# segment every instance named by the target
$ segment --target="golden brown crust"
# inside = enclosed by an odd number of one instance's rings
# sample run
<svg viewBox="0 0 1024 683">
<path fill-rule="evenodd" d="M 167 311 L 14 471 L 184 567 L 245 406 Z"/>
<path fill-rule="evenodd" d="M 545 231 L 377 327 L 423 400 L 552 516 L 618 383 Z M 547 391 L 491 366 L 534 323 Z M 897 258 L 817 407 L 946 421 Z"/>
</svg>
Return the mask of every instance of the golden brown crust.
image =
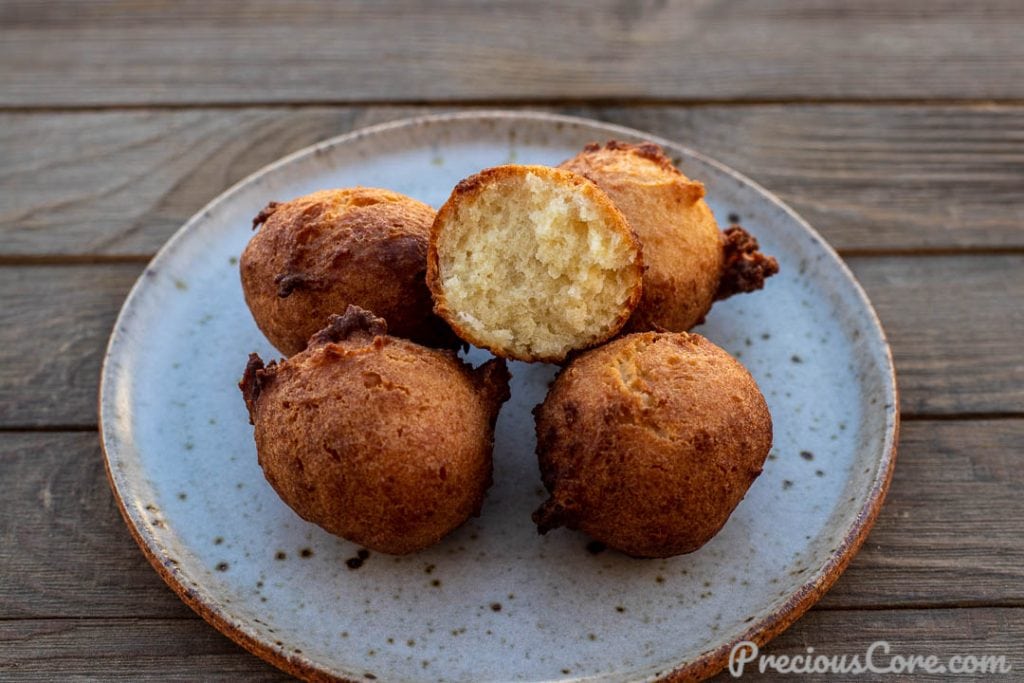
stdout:
<svg viewBox="0 0 1024 683">
<path fill-rule="evenodd" d="M 629 143 L 617 140 L 609 140 L 604 145 L 594 142 L 586 144 L 583 149 L 583 153 L 599 153 L 603 150 L 608 151 L 622 151 L 651 161 L 661 169 L 669 173 L 682 175 L 681 173 L 667 156 L 661 147 L 653 142 Z"/>
<path fill-rule="evenodd" d="M 627 331 L 658 329 L 684 331 L 701 322 L 713 303 L 723 262 L 722 239 L 713 215 L 703 198 L 704 186 L 689 179 L 676 168 L 657 145 L 650 143 L 635 145 L 613 140 L 602 146 L 594 144 L 560 166 L 586 176 L 605 191 L 626 216 L 644 247 L 646 270 L 644 274 L 643 297 L 627 326 Z"/>
<path fill-rule="evenodd" d="M 664 557 L 695 551 L 717 533 L 760 472 L 772 443 L 772 423 L 765 400 L 747 370 L 723 350 L 697 334 L 648 332 L 628 335 L 578 357 L 562 371 L 536 415 L 539 462 L 543 480 L 552 496 L 533 516 L 541 532 L 560 526 L 578 528 L 612 547 L 638 557 Z"/>
<path fill-rule="evenodd" d="M 495 359 L 474 370 L 449 351 L 430 349 L 402 339 L 386 336 L 384 321 L 352 306 L 344 316 L 334 316 L 326 329 L 314 336 L 308 349 L 285 361 L 265 367 L 254 353 L 240 385 L 252 418 L 259 462 L 269 483 L 289 506 L 305 519 L 365 547 L 385 553 L 404 554 L 428 547 L 478 512 L 490 482 L 494 424 L 501 404 L 509 397 L 509 375 L 503 360 Z"/>
<path fill-rule="evenodd" d="M 626 327 L 627 332 L 651 330 L 685 331 L 702 322 L 720 291 L 720 284 L 726 265 L 725 240 L 704 197 L 704 185 L 689 179 L 677 169 L 659 146 L 649 142 L 634 144 L 613 140 L 603 145 L 591 143 L 579 154 L 559 166 L 577 172 L 589 178 L 606 192 L 626 216 L 644 247 L 646 269 L 643 286 L 643 298 Z M 757 252 L 758 262 L 775 261 Z M 768 269 L 761 269 L 764 278 L 774 273 Z"/>
<path fill-rule="evenodd" d="M 489 186 L 530 173 L 549 180 L 566 185 L 586 194 L 610 219 L 607 224 L 638 252 L 632 267 L 636 274 L 635 282 L 624 305 L 612 324 L 609 332 L 582 348 L 589 348 L 600 344 L 616 335 L 624 326 L 641 300 L 644 263 L 640 242 L 625 216 L 604 192 L 587 178 L 571 171 L 536 165 L 517 165 L 511 164 L 485 169 L 459 182 L 446 202 L 438 211 L 431 228 L 428 246 L 426 280 L 434 301 L 434 310 L 455 332 L 461 339 L 480 348 L 485 348 L 496 356 L 530 362 L 563 362 L 567 354 L 522 356 L 505 347 L 490 343 L 459 322 L 455 311 L 450 308 L 445 294 L 440 271 L 438 247 L 444 228 L 453 218 L 461 202 L 469 201 L 480 194 Z"/>
<path fill-rule="evenodd" d="M 316 192 L 284 203 L 272 202 L 254 218 L 254 228 L 259 228 L 242 254 L 240 267 L 244 296 L 258 326 L 275 347 L 289 357 L 304 348 L 311 335 L 324 326 L 330 315 L 343 312 L 349 304 L 359 305 L 386 319 L 393 334 L 431 345 L 452 346 L 456 340 L 444 324 L 432 314 L 432 304 L 425 280 L 427 240 L 435 212 L 425 204 L 389 190 L 360 187 Z"/>
</svg>

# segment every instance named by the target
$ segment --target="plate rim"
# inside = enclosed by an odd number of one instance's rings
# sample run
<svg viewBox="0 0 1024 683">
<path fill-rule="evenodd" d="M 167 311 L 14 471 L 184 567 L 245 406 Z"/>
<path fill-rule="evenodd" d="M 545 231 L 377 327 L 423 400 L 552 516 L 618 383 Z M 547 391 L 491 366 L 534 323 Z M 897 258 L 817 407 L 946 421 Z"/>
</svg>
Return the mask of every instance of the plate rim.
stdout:
<svg viewBox="0 0 1024 683">
<path fill-rule="evenodd" d="M 107 434 L 115 431 L 104 409 L 115 385 L 116 363 L 112 360 L 120 347 L 123 326 L 149 272 L 169 257 L 179 242 L 216 207 L 243 188 L 297 160 L 320 153 L 324 149 L 395 129 L 464 120 L 515 120 L 590 127 L 610 134 L 646 139 L 667 148 L 679 150 L 758 192 L 800 225 L 831 256 L 853 288 L 853 293 L 874 327 L 881 346 L 885 375 L 885 430 L 881 454 L 866 498 L 845 536 L 828 559 L 785 603 L 755 622 L 734 642 L 751 641 L 761 647 L 787 629 L 828 591 L 861 548 L 877 518 L 891 483 L 899 441 L 900 421 L 899 394 L 891 348 L 878 315 L 858 280 L 832 246 L 804 219 L 772 192 L 734 169 L 683 144 L 638 129 L 589 118 L 540 111 L 487 109 L 466 111 L 443 112 L 407 117 L 363 127 L 320 141 L 283 156 L 240 179 L 199 209 L 157 250 L 127 294 L 112 329 L 102 360 L 98 397 L 99 437 L 106 477 L 120 513 L 137 545 L 162 580 L 199 616 L 244 649 L 285 672 L 306 680 L 357 683 L 355 679 L 340 677 L 302 656 L 278 651 L 247 631 L 218 608 L 204 602 L 202 592 L 186 586 L 158 552 L 156 538 L 145 532 L 146 526 L 126 505 L 111 460 L 118 441 Z M 726 667 L 733 640 L 706 651 L 656 677 L 666 681 L 701 680 L 714 675 Z"/>
</svg>

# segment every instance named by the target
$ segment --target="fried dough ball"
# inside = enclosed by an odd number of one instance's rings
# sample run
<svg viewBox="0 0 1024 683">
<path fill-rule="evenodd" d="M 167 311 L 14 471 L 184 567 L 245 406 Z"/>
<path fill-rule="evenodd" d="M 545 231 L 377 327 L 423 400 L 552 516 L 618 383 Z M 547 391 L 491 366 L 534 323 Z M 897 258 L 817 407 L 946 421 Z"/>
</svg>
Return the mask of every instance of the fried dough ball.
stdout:
<svg viewBox="0 0 1024 683">
<path fill-rule="evenodd" d="M 430 235 L 427 280 L 434 297 L 436 311 L 464 339 L 499 356 L 528 361 L 562 361 L 571 350 L 593 346 L 616 334 L 632 313 L 640 297 L 642 261 L 639 243 L 622 214 L 596 185 L 576 174 L 543 166 L 508 165 L 487 169 L 460 182 L 438 213 Z"/>
<path fill-rule="evenodd" d="M 626 327 L 626 331 L 664 330 L 685 331 L 702 322 L 715 300 L 762 288 L 765 279 L 778 271 L 777 260 L 759 253 L 757 241 L 737 225 L 721 233 L 710 209 L 704 200 L 705 187 L 682 174 L 655 143 L 630 144 L 612 140 L 603 146 L 591 143 L 579 154 L 559 166 L 585 176 L 604 190 L 626 217 L 642 244 L 646 270 L 643 280 L 643 298 Z"/>
<path fill-rule="evenodd" d="M 302 350 L 311 336 L 325 326 L 330 315 L 343 313 L 350 303 L 365 308 L 386 319 L 392 334 L 433 346 L 454 346 L 457 342 L 448 327 L 432 313 L 432 302 L 425 281 L 427 240 L 435 212 L 428 205 L 389 190 L 360 187 L 315 192 L 284 203 L 271 202 L 253 221 L 253 228 L 261 227 L 248 244 L 239 260 L 244 297 L 260 330 L 281 353 L 290 356 Z"/>
<path fill-rule="evenodd" d="M 649 332 L 627 335 L 578 357 L 561 372 L 543 403 L 535 410 L 540 470 L 550 497 L 532 516 L 542 534 L 559 526 L 579 529 L 615 549 L 637 557 L 666 557 L 696 551 L 719 531 L 761 470 L 772 443 L 772 422 L 765 400 L 748 371 L 726 352 L 698 334 Z"/>
<path fill-rule="evenodd" d="M 303 518 L 353 542 L 384 553 L 405 554 L 431 546 L 479 511 L 491 479 L 494 424 L 501 404 L 509 397 L 509 374 L 503 360 L 493 359 L 474 371 L 452 352 L 426 348 L 402 339 L 387 336 L 385 320 L 351 305 L 343 316 L 331 316 L 328 326 L 311 338 L 307 349 L 285 361 L 265 365 L 257 354 L 252 354 L 240 385 L 253 426 L 259 462 L 269 483 L 289 506 Z"/>
</svg>

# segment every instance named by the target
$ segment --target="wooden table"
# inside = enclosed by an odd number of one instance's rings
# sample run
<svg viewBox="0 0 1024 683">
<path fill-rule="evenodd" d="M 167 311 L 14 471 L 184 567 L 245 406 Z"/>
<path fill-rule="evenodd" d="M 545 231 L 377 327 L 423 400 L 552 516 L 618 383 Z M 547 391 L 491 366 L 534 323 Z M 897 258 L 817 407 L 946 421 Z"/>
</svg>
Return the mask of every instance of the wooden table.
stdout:
<svg viewBox="0 0 1024 683">
<path fill-rule="evenodd" d="M 282 679 L 283 675 L 231 643 L 186 608 L 150 569 L 118 515 L 104 476 L 97 436 L 96 397 L 100 357 L 121 300 L 152 254 L 191 214 L 235 181 L 286 153 L 359 126 L 420 113 L 484 106 L 559 111 L 629 125 L 683 142 L 726 162 L 782 196 L 839 250 L 864 285 L 885 324 L 898 366 L 904 424 L 894 482 L 877 525 L 851 567 L 821 602 L 767 649 L 774 654 L 800 654 L 808 644 L 830 654 L 862 654 L 870 642 L 884 638 L 903 654 L 1006 654 L 1024 678 L 1024 2 L 929 0 L 630 2 L 444 2 L 429 10 L 412 2 L 53 1 L 0 1 L 0 427 L 0 679 Z"/>
</svg>

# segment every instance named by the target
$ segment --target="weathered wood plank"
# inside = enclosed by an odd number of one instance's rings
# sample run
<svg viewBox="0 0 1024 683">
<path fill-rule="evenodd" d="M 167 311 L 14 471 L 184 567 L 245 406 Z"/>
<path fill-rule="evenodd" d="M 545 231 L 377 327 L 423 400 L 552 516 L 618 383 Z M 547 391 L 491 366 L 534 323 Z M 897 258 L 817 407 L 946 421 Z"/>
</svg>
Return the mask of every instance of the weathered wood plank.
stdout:
<svg viewBox="0 0 1024 683">
<path fill-rule="evenodd" d="M 904 413 L 911 415 L 974 412 L 1024 412 L 1024 342 L 1024 255 L 964 256 L 901 258 L 850 257 L 847 261 L 869 295 L 882 321 L 893 351 Z"/>
<path fill-rule="evenodd" d="M 317 116 L 305 116 L 304 111 L 244 110 L 196 110 L 165 112 L 130 112 L 57 115 L 0 115 L 0 155 L 10 167 L 0 178 L 6 189 L 0 204 L 0 233 L 9 246 L 0 248 L 6 254 L 151 254 L 191 215 L 236 181 L 286 153 L 380 117 L 346 108 L 316 111 Z"/>
<path fill-rule="evenodd" d="M 5 512 L 0 522 L 0 619 L 46 617 L 50 618 L 95 616 L 125 618 L 130 617 L 190 618 L 194 613 L 167 587 L 142 554 L 121 518 L 105 475 L 98 434 L 90 433 L 25 433 L 0 435 L 0 481 L 5 481 Z"/>
<path fill-rule="evenodd" d="M 946 249 L 968 247 L 1024 247 L 1024 107 L 934 107 L 762 106 L 758 107 L 663 107 L 581 110 L 580 115 L 611 120 L 681 142 L 734 167 L 786 201 L 838 249 L 854 251 Z"/>
<path fill-rule="evenodd" d="M 21 681 L 91 680 L 134 682 L 146 680 L 175 681 L 290 681 L 295 680 L 245 651 L 195 616 L 187 619 L 111 620 L 23 620 L 0 622 L 0 678 Z"/>
<path fill-rule="evenodd" d="M 687 144 L 729 164 L 781 196 L 809 220 L 838 249 L 866 250 L 1024 247 L 1024 204 L 1020 200 L 1024 179 L 1024 107 L 713 106 L 709 107 L 562 108 L 557 111 L 633 126 Z M 312 107 L 297 109 L 261 108 L 47 114 L 0 114 L 0 156 L 7 166 L 0 174 L 0 255 L 151 255 L 192 214 L 228 186 L 280 156 L 320 140 L 364 125 L 442 109 L 396 107 Z"/>
<path fill-rule="evenodd" d="M 1019 98 L 1024 96 L 1024 44 L 1019 38 L 1024 22 L 1024 8 L 1014 0 L 914 2 L 793 0 L 785 3 L 743 2 L 654 2 L 506 0 L 483 5 L 465 0 L 424 4 L 409 1 L 273 3 L 269 0 L 161 2 L 136 0 L 38 3 L 27 0 L 6 0 L 0 10 L 0 106 L 243 102 L 354 102 L 619 98 L 651 98 L 676 100 L 826 98 Z"/>
<path fill-rule="evenodd" d="M 1024 604 L 1024 434 L 1024 419 L 971 421 L 915 421 L 903 423 L 897 464 L 887 500 L 872 532 L 853 563 L 821 603 L 823 607 L 875 607 L 880 605 L 985 604 Z"/>
<path fill-rule="evenodd" d="M 865 546 L 821 605 L 827 608 L 869 608 L 970 605 L 1021 605 L 1024 599 L 1024 471 L 1021 466 L 1024 420 L 912 422 L 905 425 L 892 491 Z M 148 565 L 121 521 L 105 478 L 98 441 L 94 433 L 0 434 L 0 481 L 7 482 L 6 509 L 0 523 L 0 619 L 76 617 L 187 617 L 191 614 Z"/>
<path fill-rule="evenodd" d="M 0 392 L 0 427 L 91 426 L 97 424 L 97 399 L 100 368 L 108 337 L 125 296 L 142 269 L 143 265 L 130 263 L 98 266 L 44 266 L 0 268 Z"/>
<path fill-rule="evenodd" d="M 904 412 L 911 415 L 1014 412 L 1024 412 L 1024 364 L 1019 356 L 1024 329 L 1024 255 L 991 256 L 855 257 L 848 260 L 878 309 L 894 351 Z M 0 394 L 0 427 L 89 426 L 96 425 L 96 391 L 105 341 L 128 288 L 144 267 L 139 263 L 97 265 L 11 266 L 0 269 Z"/>
<path fill-rule="evenodd" d="M 96 678 L 113 681 L 168 680 L 231 680 L 278 681 L 292 680 L 243 650 L 200 620 L 87 620 L 29 620 L 0 622 L 0 643 L 5 655 L 0 661 L 0 673 L 7 679 L 38 681 Z M 860 656 L 862 660 L 871 643 L 886 640 L 891 648 L 889 657 L 877 651 L 871 661 L 885 667 L 893 656 L 933 655 L 947 665 L 951 656 L 1003 657 L 1012 670 L 1006 681 L 1024 667 L 1019 646 L 1024 632 L 1024 609 L 964 609 L 845 611 L 816 610 L 811 612 L 763 649 L 764 655 L 805 655 L 809 646 L 818 654 Z M 865 676 L 800 675 L 805 681 L 862 681 Z M 760 674 L 748 664 L 743 680 L 794 680 L 779 674 Z M 985 676 L 915 675 L 914 681 L 976 680 Z M 726 671 L 716 681 L 733 680 Z"/>
</svg>

